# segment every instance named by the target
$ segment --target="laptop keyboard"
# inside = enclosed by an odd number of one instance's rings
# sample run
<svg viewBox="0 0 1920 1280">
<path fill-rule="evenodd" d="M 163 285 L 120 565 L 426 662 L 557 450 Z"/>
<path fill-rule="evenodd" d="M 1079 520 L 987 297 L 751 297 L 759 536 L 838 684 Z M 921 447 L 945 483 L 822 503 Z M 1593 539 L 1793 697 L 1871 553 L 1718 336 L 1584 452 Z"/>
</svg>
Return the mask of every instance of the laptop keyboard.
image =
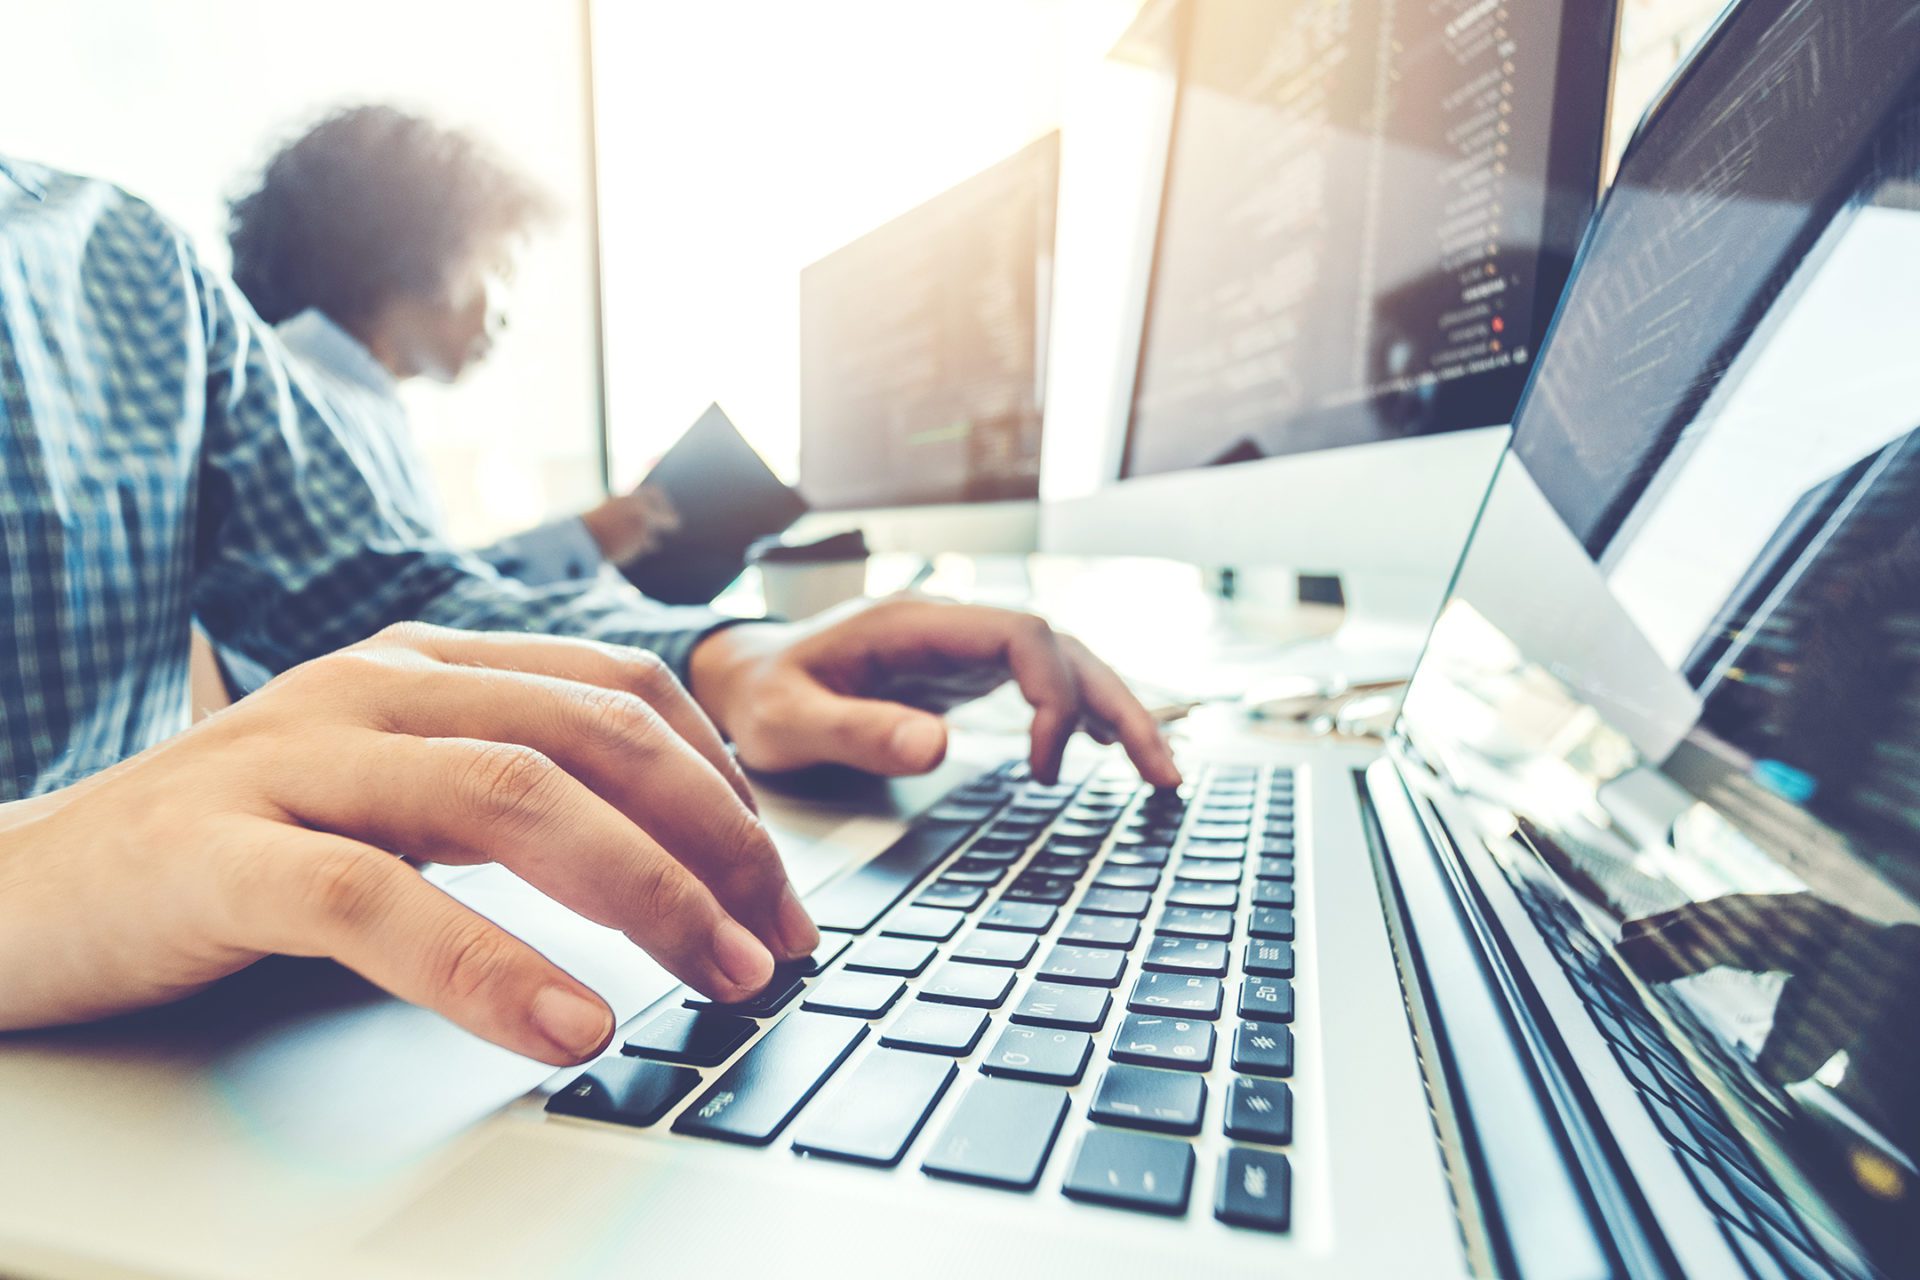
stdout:
<svg viewBox="0 0 1920 1280">
<path fill-rule="evenodd" d="M 1213 1216 L 1235 1227 L 1281 1232 L 1290 1224 L 1293 1039 L 1294 779 L 1289 769 L 1217 764 L 1177 791 L 1157 791 L 1113 767 L 1080 780 L 1040 785 L 1016 762 L 970 779 L 925 812 L 883 854 L 807 898 L 824 940 L 813 958 L 780 967 L 768 989 L 745 1004 L 716 1005 L 683 988 L 656 1005 L 622 1046 L 554 1093 L 546 1108 L 558 1114 L 758 1147 L 783 1142 L 799 1155 L 892 1168 L 913 1153 L 923 1174 L 1029 1194 L 1059 1160 L 1062 1194 L 1078 1201 L 1173 1217 L 1189 1213 L 1197 1159 L 1192 1139 L 1214 1124 L 1231 1143 L 1219 1158 Z M 1078 1139 L 1066 1153 L 1059 1138 L 1074 1116 Z M 950 1092 L 957 1098 L 934 1126 L 928 1123 Z"/>
</svg>

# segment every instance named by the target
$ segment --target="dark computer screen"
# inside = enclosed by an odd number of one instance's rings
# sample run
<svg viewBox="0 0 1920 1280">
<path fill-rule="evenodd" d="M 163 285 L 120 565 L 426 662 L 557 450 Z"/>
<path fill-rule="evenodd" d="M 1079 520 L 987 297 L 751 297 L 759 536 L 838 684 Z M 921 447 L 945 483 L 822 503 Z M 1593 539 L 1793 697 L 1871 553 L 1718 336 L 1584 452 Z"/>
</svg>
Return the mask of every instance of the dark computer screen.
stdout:
<svg viewBox="0 0 1920 1280">
<path fill-rule="evenodd" d="M 1260 0 L 1189 0 L 1183 11 L 1178 92 L 1124 471 L 1136 475 L 1508 422 L 1599 184 L 1615 7 L 1605 0 L 1430 0 L 1415 4 L 1362 0 L 1282 5 Z"/>
<path fill-rule="evenodd" d="M 807 267 L 801 276 L 801 491 L 813 507 L 829 509 L 1037 498 L 1038 492 L 1046 342 L 1059 155 L 1056 132 Z"/>
<path fill-rule="evenodd" d="M 1636 134 L 1587 238 L 1515 421 L 1515 434 L 1406 702 L 1404 726 L 1425 759 L 1501 810 L 1488 839 L 1660 1130 L 1754 1275 L 1912 1275 L 1920 1250 L 1920 588 L 1920 10 L 1908 0 L 1745 0 L 1729 8 Z"/>
</svg>

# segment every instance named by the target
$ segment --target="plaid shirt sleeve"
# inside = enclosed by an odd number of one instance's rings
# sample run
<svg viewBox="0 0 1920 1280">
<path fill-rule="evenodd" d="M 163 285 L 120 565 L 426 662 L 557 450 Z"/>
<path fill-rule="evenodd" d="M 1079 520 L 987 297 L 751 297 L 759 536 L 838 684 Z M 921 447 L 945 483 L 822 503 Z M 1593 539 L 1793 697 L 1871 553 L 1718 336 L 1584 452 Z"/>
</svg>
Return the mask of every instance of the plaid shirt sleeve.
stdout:
<svg viewBox="0 0 1920 1280">
<path fill-rule="evenodd" d="M 585 637 L 646 648 L 662 656 L 684 681 L 691 650 L 705 634 L 731 621 L 709 610 L 659 605 L 606 575 L 534 587 L 503 577 L 479 557 L 449 545 L 409 488 L 382 483 L 379 443 L 305 387 L 264 326 L 225 278 L 194 265 L 194 292 L 205 337 L 206 404 L 194 608 L 213 639 L 275 672 L 363 638 L 395 621 L 418 620 L 471 629 L 532 631 Z"/>
</svg>

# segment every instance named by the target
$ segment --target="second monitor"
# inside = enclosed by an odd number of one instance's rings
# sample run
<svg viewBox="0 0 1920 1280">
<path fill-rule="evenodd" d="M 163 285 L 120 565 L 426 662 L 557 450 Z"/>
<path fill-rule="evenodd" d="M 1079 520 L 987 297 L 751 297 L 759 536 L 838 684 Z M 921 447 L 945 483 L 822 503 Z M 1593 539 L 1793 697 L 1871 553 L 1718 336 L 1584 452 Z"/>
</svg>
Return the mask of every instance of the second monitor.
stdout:
<svg viewBox="0 0 1920 1280">
<path fill-rule="evenodd" d="M 1059 140 L 1055 132 L 807 267 L 801 276 L 801 490 L 816 511 L 918 508 L 946 504 L 1024 504 L 1014 519 L 1030 542 L 1039 481 Z"/>
<path fill-rule="evenodd" d="M 1287 566 L 1405 580 L 1406 599 L 1388 609 L 1422 634 L 1478 503 L 1600 186 L 1616 7 L 1612 0 L 1441 0 L 1414 5 L 1359 0 L 1283 5 L 1256 0 L 1187 0 L 1169 26 L 1176 85 L 1148 269 L 1131 386 L 1109 412 L 1105 472 L 1050 491 L 1044 545 L 1067 552 L 1149 552 L 1210 564 Z"/>
</svg>

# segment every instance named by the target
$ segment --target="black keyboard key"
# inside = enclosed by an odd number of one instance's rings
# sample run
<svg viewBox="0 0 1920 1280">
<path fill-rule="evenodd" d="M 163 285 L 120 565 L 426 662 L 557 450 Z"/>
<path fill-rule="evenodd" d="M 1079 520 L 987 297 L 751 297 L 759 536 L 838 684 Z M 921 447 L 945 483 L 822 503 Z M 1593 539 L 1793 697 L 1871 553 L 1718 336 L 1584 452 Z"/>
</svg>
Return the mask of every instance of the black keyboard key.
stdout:
<svg viewBox="0 0 1920 1280">
<path fill-rule="evenodd" d="M 1077 913 L 1069 918 L 1060 935 L 1061 942 L 1094 947 L 1127 950 L 1134 946 L 1140 935 L 1139 920 L 1119 917 L 1081 914 Z"/>
<path fill-rule="evenodd" d="M 625 1042 L 621 1051 L 629 1055 L 685 1064 L 714 1066 L 725 1060 L 757 1031 L 757 1024 L 748 1018 L 706 1010 L 672 1008 L 654 1017 Z"/>
<path fill-rule="evenodd" d="M 1246 823 L 1231 823 L 1211 821 L 1211 814 L 1204 811 L 1188 829 L 1189 841 L 1204 841 L 1228 843 L 1238 842 L 1242 844 L 1253 834 Z"/>
<path fill-rule="evenodd" d="M 1290 883 L 1268 879 L 1255 881 L 1251 900 L 1256 907 L 1291 908 L 1294 904 L 1294 889 Z"/>
<path fill-rule="evenodd" d="M 1219 1171 L 1215 1209 L 1215 1218 L 1230 1225 L 1274 1232 L 1287 1232 L 1290 1220 L 1290 1167 L 1286 1156 L 1280 1153 L 1233 1147 L 1224 1154 Z"/>
<path fill-rule="evenodd" d="M 1177 906 L 1171 906 L 1164 910 L 1156 926 L 1156 933 L 1177 936 L 1225 941 L 1233 937 L 1233 914 L 1227 910 L 1214 910 Z"/>
<path fill-rule="evenodd" d="M 927 811 L 923 818 L 930 823 L 957 823 L 970 827 L 977 826 L 992 817 L 1000 806 L 996 803 L 943 802 Z"/>
<path fill-rule="evenodd" d="M 950 955 L 954 960 L 1012 968 L 1022 968 L 1031 958 L 1037 948 L 1038 940 L 1035 936 L 998 930 L 975 929 Z"/>
<path fill-rule="evenodd" d="M 1256 876 L 1261 879 L 1272 879 L 1290 881 L 1294 878 L 1294 863 L 1292 857 L 1270 856 L 1263 856 L 1258 859 L 1256 866 Z"/>
<path fill-rule="evenodd" d="M 872 973 L 891 974 L 907 977 L 919 976 L 937 954 L 937 947 L 929 942 L 907 939 L 879 937 L 865 941 L 848 959 L 844 968 Z"/>
<path fill-rule="evenodd" d="M 1292 977 L 1294 972 L 1293 946 L 1289 942 L 1268 940 L 1252 940 L 1247 943 L 1243 955 L 1243 967 L 1247 975 L 1255 977 Z"/>
<path fill-rule="evenodd" d="M 1106 987 L 1116 987 L 1125 968 L 1126 955 L 1119 951 L 1082 947 L 1065 944 L 1056 944 L 1043 962 L 1039 972 L 1040 978 L 1055 982 Z"/>
<path fill-rule="evenodd" d="M 680 1114 L 673 1126 L 675 1132 L 759 1145 L 769 1144 L 868 1032 L 867 1024 L 854 1019 L 801 1011 L 789 1014 L 748 1050 Z"/>
<path fill-rule="evenodd" d="M 957 885 L 967 884 L 989 886 L 997 883 L 1006 875 L 1011 859 L 1004 861 L 969 856 L 961 859 L 941 875 L 937 883 Z"/>
<path fill-rule="evenodd" d="M 688 1009 L 710 1009 L 752 1018 L 763 1018 L 778 1012 L 800 992 L 804 984 L 795 964 L 775 966 L 774 975 L 768 986 L 756 995 L 746 1000 L 730 1004 L 719 1004 L 698 995 L 686 997 L 683 1003 Z M 799 962 L 799 966 L 811 966 L 809 962 Z"/>
<path fill-rule="evenodd" d="M 1038 876 L 1023 872 L 1002 894 L 1003 901 L 1057 905 L 1065 903 L 1073 894 L 1075 883 L 1073 879 L 1055 876 Z"/>
<path fill-rule="evenodd" d="M 1290 1022 L 1293 1017 L 1293 1000 L 1291 984 L 1285 980 L 1273 979 L 1248 979 L 1242 982 L 1238 1013 L 1243 1019 L 1272 1022 Z"/>
<path fill-rule="evenodd" d="M 1209 883 L 1175 879 L 1166 900 L 1169 907 L 1175 906 L 1208 909 L 1234 910 L 1238 906 L 1239 893 L 1236 885 L 1220 883 Z"/>
<path fill-rule="evenodd" d="M 866 1019 L 882 1017 L 905 991 L 905 982 L 889 974 L 864 973 L 844 970 L 821 979 L 810 987 L 802 1003 L 804 1009 Z"/>
<path fill-rule="evenodd" d="M 1224 1125 L 1226 1134 L 1232 1138 L 1274 1145 L 1284 1145 L 1290 1142 L 1292 1112 L 1290 1087 L 1283 1081 L 1248 1077 L 1235 1077 L 1228 1089 Z"/>
<path fill-rule="evenodd" d="M 1235 862 L 1194 860 L 1189 858 L 1178 864 L 1175 874 L 1181 879 L 1220 884 L 1237 884 L 1243 875 L 1241 865 Z"/>
<path fill-rule="evenodd" d="M 1145 915 L 1151 903 L 1151 895 L 1146 891 L 1108 888 L 1091 888 L 1077 907 L 1080 911 L 1100 915 L 1139 918 Z"/>
<path fill-rule="evenodd" d="M 1143 845 L 1132 848 L 1117 848 L 1108 854 L 1105 865 L 1121 867 L 1142 867 L 1158 869 L 1168 863 L 1170 850 L 1167 845 Z"/>
<path fill-rule="evenodd" d="M 1066 1113 L 1069 1096 L 1063 1088 L 983 1076 L 973 1083 L 933 1144 L 922 1166 L 927 1174 L 1028 1191 L 1037 1184 Z"/>
<path fill-rule="evenodd" d="M 1237 880 L 1241 870 L 1241 863 L 1245 856 L 1245 847 L 1244 843 L 1230 844 L 1209 841 L 1205 842 L 1190 839 L 1183 849 L 1183 857 L 1188 860 L 1209 863 L 1227 864 Z"/>
<path fill-rule="evenodd" d="M 1005 863 L 1015 861 L 1023 853 L 1031 842 L 1031 835 L 1018 833 L 983 835 L 970 846 L 967 853 L 967 859 Z"/>
<path fill-rule="evenodd" d="M 928 907 L 910 906 L 894 912 L 882 927 L 881 933 L 892 936 L 925 939 L 939 942 L 949 940 L 967 919 L 963 912 Z"/>
<path fill-rule="evenodd" d="M 1049 833 L 1050 839 L 1060 839 L 1082 842 L 1096 846 L 1104 840 L 1110 828 L 1110 824 L 1081 822 L 1069 820 L 1064 817 L 1053 826 Z"/>
<path fill-rule="evenodd" d="M 1135 1014 L 1128 1014 L 1115 1035 L 1108 1055 L 1115 1061 L 1138 1065 L 1204 1072 L 1211 1067 L 1214 1053 L 1215 1035 L 1213 1026 L 1205 1021 Z"/>
<path fill-rule="evenodd" d="M 1128 1010 L 1146 1013 L 1168 1013 L 1211 1020 L 1218 1018 L 1222 1008 L 1223 990 L 1221 980 L 1212 977 L 1148 972 L 1137 977 L 1128 1001 Z"/>
<path fill-rule="evenodd" d="M 1182 1141 L 1114 1130 L 1096 1129 L 1085 1134 L 1061 1189 L 1068 1198 L 1133 1210 L 1175 1216 L 1185 1214 L 1196 1160 L 1191 1145 Z"/>
<path fill-rule="evenodd" d="M 1187 1135 L 1200 1133 L 1207 1091 L 1206 1081 L 1199 1076 L 1125 1064 L 1113 1064 L 1106 1069 L 1087 1114 L 1094 1120 L 1102 1123 Z"/>
<path fill-rule="evenodd" d="M 654 1124 L 700 1083 L 699 1073 L 689 1068 L 657 1062 L 615 1057 L 602 1059 L 550 1097 L 545 1110 L 556 1114 L 642 1127 Z"/>
<path fill-rule="evenodd" d="M 1291 940 L 1294 936 L 1294 922 L 1292 910 L 1276 907 L 1257 907 L 1252 912 L 1249 924 L 1249 934 L 1256 938 L 1282 940 Z"/>
<path fill-rule="evenodd" d="M 887 1167 L 898 1163 L 958 1071 L 954 1063 L 940 1058 L 882 1048 L 870 1054 L 813 1107 L 795 1131 L 793 1149 L 810 1156 L 825 1156 Z"/>
<path fill-rule="evenodd" d="M 1156 937 L 1151 940 L 1143 965 L 1149 971 L 1207 975 L 1223 978 L 1227 972 L 1228 954 L 1227 945 L 1223 942 L 1174 937 Z"/>
<path fill-rule="evenodd" d="M 1029 986 L 1010 1018 L 1014 1023 L 1088 1032 L 1099 1031 L 1112 1005 L 1112 996 L 1102 988 L 1036 981 Z"/>
<path fill-rule="evenodd" d="M 1162 874 L 1158 868 L 1141 866 L 1113 865 L 1110 858 L 1092 880 L 1092 885 L 1099 888 L 1138 890 L 1150 891 L 1157 887 Z"/>
<path fill-rule="evenodd" d="M 1050 930 L 1057 917 L 1057 908 L 1050 905 L 1030 903 L 1008 902 L 1003 900 L 991 906 L 981 920 L 981 927 L 1038 934 Z"/>
<path fill-rule="evenodd" d="M 988 1014 L 976 1010 L 951 1006 L 915 1002 L 907 1005 L 882 1034 L 880 1042 L 883 1046 L 928 1053 L 964 1056 L 971 1053 L 978 1044 L 989 1022 Z"/>
<path fill-rule="evenodd" d="M 1270 830 L 1269 834 L 1262 837 L 1258 844 L 1258 852 L 1263 856 L 1291 858 L 1295 853 L 1294 838 L 1289 834 L 1276 833 Z"/>
<path fill-rule="evenodd" d="M 914 899 L 915 906 L 952 909 L 964 912 L 977 908 L 986 897 L 986 888 L 978 885 L 956 884 L 937 881 L 923 889 Z"/>
<path fill-rule="evenodd" d="M 948 961 L 927 978 L 917 991 L 920 1000 L 990 1009 L 999 1007 L 1013 986 L 1015 977 L 1012 972 L 999 968 Z"/>
<path fill-rule="evenodd" d="M 804 902 L 818 927 L 858 933 L 867 931 L 915 885 L 964 842 L 972 829 L 966 825 L 922 821 L 909 828 L 893 845 L 857 870 L 811 893 Z"/>
<path fill-rule="evenodd" d="M 1068 1086 L 1079 1083 L 1091 1054 L 1092 1038 L 1084 1032 L 1024 1025 L 1010 1025 L 1004 1029 L 993 1046 L 981 1061 L 980 1070 L 986 1075 Z"/>
<path fill-rule="evenodd" d="M 1055 877 L 1077 881 L 1085 872 L 1089 864 L 1086 858 L 1069 857 L 1049 852 L 1045 852 L 1035 857 L 1025 869 L 1024 875 Z"/>
<path fill-rule="evenodd" d="M 1293 1066 L 1293 1043 L 1291 1031 L 1287 1026 L 1274 1022 L 1242 1021 L 1236 1028 L 1232 1044 L 1231 1065 L 1235 1071 L 1251 1075 L 1278 1077 L 1291 1075 Z"/>
</svg>

